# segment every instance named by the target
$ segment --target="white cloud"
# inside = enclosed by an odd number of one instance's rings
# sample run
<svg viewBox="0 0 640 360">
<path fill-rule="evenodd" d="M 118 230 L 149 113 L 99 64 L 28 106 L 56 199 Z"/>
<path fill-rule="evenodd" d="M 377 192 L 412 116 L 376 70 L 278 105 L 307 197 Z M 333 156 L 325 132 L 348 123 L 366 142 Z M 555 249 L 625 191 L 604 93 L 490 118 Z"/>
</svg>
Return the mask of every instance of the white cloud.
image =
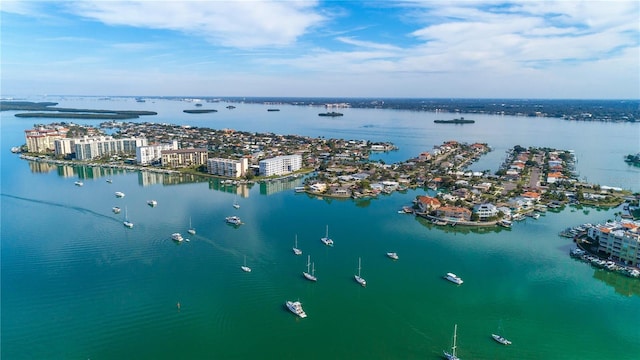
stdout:
<svg viewBox="0 0 640 360">
<path fill-rule="evenodd" d="M 244 48 L 291 45 L 310 28 L 324 22 L 324 17 L 316 11 L 317 1 L 162 1 L 82 1 L 72 3 L 67 7 L 69 11 L 81 16 L 97 20 L 110 25 L 129 26 L 143 28 L 164 29 L 202 36 L 215 44 L 232 47 Z"/>
</svg>

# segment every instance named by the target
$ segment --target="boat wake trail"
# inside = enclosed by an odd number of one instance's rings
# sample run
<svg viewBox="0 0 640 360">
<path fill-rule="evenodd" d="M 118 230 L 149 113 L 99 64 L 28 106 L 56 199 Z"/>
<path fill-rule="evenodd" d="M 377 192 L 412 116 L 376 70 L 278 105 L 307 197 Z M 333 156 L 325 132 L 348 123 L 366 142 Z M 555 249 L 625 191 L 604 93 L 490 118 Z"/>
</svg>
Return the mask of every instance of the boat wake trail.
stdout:
<svg viewBox="0 0 640 360">
<path fill-rule="evenodd" d="M 120 220 L 114 218 L 85 208 L 47 201 L 40 200 L 21 197 L 12 195 L 4 194 L 0 194 L 0 196 L 33 203 L 51 206 L 63 208 L 77 211 L 84 214 L 88 214 L 100 217 L 111 220 L 118 221 Z"/>
</svg>

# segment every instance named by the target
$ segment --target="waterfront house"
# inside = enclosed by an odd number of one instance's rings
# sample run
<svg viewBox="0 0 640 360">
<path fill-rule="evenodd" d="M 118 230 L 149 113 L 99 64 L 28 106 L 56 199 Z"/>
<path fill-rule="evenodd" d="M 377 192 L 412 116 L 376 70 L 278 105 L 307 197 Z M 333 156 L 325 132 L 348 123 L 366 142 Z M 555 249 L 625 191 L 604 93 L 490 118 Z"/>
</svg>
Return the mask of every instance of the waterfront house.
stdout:
<svg viewBox="0 0 640 360">
<path fill-rule="evenodd" d="M 496 206 L 490 203 L 486 203 L 484 204 L 479 204 L 474 206 L 473 209 L 473 213 L 477 215 L 480 222 L 481 221 L 486 221 L 490 218 L 495 218 L 498 214 L 498 210 Z"/>
<path fill-rule="evenodd" d="M 441 203 L 440 202 L 437 198 L 428 196 L 418 196 L 417 199 L 417 204 L 420 210 L 420 212 L 425 213 L 429 213 L 441 207 Z"/>
<path fill-rule="evenodd" d="M 471 211 L 465 208 L 452 206 L 444 206 L 436 209 L 436 216 L 440 218 L 445 218 L 454 221 L 470 221 L 471 217 Z"/>
</svg>

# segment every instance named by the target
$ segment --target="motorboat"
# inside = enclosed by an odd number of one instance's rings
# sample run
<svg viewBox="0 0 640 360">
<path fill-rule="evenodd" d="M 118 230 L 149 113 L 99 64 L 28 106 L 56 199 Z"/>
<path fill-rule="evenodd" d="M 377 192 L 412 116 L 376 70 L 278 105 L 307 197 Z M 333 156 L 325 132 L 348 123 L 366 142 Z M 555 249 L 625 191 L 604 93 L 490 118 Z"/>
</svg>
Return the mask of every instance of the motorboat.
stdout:
<svg viewBox="0 0 640 360">
<path fill-rule="evenodd" d="M 463 280 L 459 277 L 456 275 L 452 273 L 447 273 L 444 278 L 458 285 L 461 285 L 463 282 Z"/>
<path fill-rule="evenodd" d="M 118 192 L 120 191 L 116 192 L 115 191 L 115 196 L 119 198 L 121 198 L 125 196 L 126 195 L 122 192 Z"/>
<path fill-rule="evenodd" d="M 182 242 L 184 239 L 180 233 L 173 233 L 171 236 L 172 240 L 179 242 Z"/>
<path fill-rule="evenodd" d="M 235 225 L 237 226 L 243 224 L 238 216 L 229 216 L 225 218 L 225 221 L 230 224 Z"/>
<path fill-rule="evenodd" d="M 301 318 L 305 318 L 308 316 L 307 315 L 303 309 L 301 303 L 298 301 L 293 301 L 295 302 L 290 301 L 286 301 L 286 305 L 289 310 Z"/>
<path fill-rule="evenodd" d="M 147 201 L 147 204 L 152 207 L 155 207 L 157 205 L 157 201 L 155 200 L 151 200 Z"/>
<path fill-rule="evenodd" d="M 77 186 L 81 186 L 80 187 L 84 185 L 82 181 L 75 181 L 75 183 L 73 183 Z"/>
<path fill-rule="evenodd" d="M 491 334 L 492 338 L 497 342 L 504 345 L 510 345 L 512 342 L 501 336 L 496 334 Z"/>
<path fill-rule="evenodd" d="M 386 255 L 390 258 L 394 260 L 398 260 L 399 257 L 398 257 L 397 253 L 393 252 L 388 252 Z"/>
<path fill-rule="evenodd" d="M 118 207 L 113 207 L 112 209 L 113 213 L 117 214 L 121 212 L 121 209 Z"/>
</svg>

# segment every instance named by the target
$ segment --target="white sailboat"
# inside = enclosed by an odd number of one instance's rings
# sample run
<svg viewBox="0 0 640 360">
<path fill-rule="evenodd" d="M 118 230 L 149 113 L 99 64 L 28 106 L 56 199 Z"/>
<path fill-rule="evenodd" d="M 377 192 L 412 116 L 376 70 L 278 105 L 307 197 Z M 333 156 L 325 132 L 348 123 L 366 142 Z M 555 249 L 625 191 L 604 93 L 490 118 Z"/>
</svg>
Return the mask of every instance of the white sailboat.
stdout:
<svg viewBox="0 0 640 360">
<path fill-rule="evenodd" d="M 294 247 L 292 249 L 294 254 L 296 255 L 300 255 L 302 254 L 302 250 L 300 250 L 297 246 L 297 235 L 296 233 L 295 238 Z"/>
<path fill-rule="evenodd" d="M 246 256 L 244 256 L 244 265 L 242 266 L 241 267 L 242 270 L 246 272 L 250 272 L 252 271 L 251 268 L 246 265 Z"/>
<path fill-rule="evenodd" d="M 189 227 L 189 229 L 187 230 L 189 234 L 194 235 L 196 234 L 196 230 L 192 227 L 191 218 L 190 216 Z"/>
<path fill-rule="evenodd" d="M 359 258 L 358 273 L 358 274 L 354 276 L 355 280 L 362 286 L 366 286 L 366 281 L 365 279 L 361 277 L 361 258 Z"/>
<path fill-rule="evenodd" d="M 311 264 L 310 260 L 310 256 L 308 256 L 307 268 L 307 272 L 303 272 L 303 276 L 307 279 L 311 281 L 317 281 L 317 279 L 314 274 L 315 273 L 315 269 L 314 266 L 312 272 L 309 272 L 309 269 Z"/>
<path fill-rule="evenodd" d="M 131 228 L 135 225 L 130 221 L 129 222 L 128 216 L 128 212 L 126 206 L 125 208 L 125 221 L 123 223 L 124 226 L 130 228 Z"/>
<path fill-rule="evenodd" d="M 334 242 L 333 241 L 328 235 L 328 224 L 326 227 L 326 233 L 325 237 L 321 238 L 321 240 L 324 244 L 329 246 L 333 246 Z"/>
<path fill-rule="evenodd" d="M 453 346 L 452 344 L 451 352 L 443 351 L 444 355 L 447 360 L 461 360 L 457 357 L 456 353 L 456 349 L 457 331 L 457 324 L 455 324 L 454 327 Z"/>
<path fill-rule="evenodd" d="M 237 201 L 237 197 L 235 198 L 234 199 L 233 207 L 236 209 L 240 208 L 240 206 Z"/>
</svg>

